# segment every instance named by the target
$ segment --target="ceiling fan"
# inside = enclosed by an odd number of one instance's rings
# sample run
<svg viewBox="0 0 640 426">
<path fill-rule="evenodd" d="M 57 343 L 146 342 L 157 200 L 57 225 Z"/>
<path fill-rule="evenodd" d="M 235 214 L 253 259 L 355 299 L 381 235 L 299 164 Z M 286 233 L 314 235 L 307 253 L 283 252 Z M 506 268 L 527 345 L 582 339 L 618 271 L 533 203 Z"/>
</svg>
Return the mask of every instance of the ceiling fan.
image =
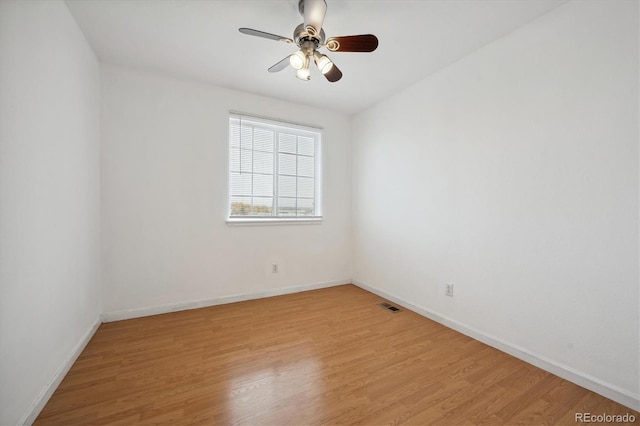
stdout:
<svg viewBox="0 0 640 426">
<path fill-rule="evenodd" d="M 310 79 L 309 65 L 312 59 L 326 79 L 331 82 L 336 82 L 341 79 L 342 73 L 329 57 L 317 51 L 320 47 L 325 47 L 332 52 L 372 52 L 378 47 L 378 40 L 376 36 L 371 34 L 356 35 L 326 38 L 322 26 L 326 12 L 327 5 L 325 0 L 299 0 L 298 9 L 305 21 L 295 28 L 292 39 L 249 28 L 239 28 L 240 33 L 298 45 L 299 50 L 270 67 L 268 71 L 273 73 L 281 71 L 290 65 L 297 70 L 296 75 L 299 79 L 306 80 Z"/>
</svg>

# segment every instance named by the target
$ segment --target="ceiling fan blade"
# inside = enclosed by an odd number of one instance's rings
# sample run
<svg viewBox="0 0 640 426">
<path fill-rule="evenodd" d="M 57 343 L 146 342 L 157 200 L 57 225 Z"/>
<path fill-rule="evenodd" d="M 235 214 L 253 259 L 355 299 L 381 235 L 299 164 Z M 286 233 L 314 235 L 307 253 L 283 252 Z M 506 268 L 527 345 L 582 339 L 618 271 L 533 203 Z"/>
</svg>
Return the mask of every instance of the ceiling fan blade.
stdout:
<svg viewBox="0 0 640 426">
<path fill-rule="evenodd" d="M 293 43 L 293 40 L 289 38 L 272 34 L 257 30 L 248 28 L 239 28 L 239 31 L 244 34 L 270 39 L 278 41 L 282 41 L 288 43 Z"/>
<path fill-rule="evenodd" d="M 373 52 L 378 46 L 378 40 L 376 36 L 371 34 L 366 34 L 362 35 L 358 35 L 335 37 L 329 38 L 326 43 L 327 49 L 333 52 Z"/>
<path fill-rule="evenodd" d="M 330 82 L 336 82 L 342 78 L 342 73 L 338 67 L 334 63 L 330 70 L 325 74 L 324 75 L 326 79 Z"/>
<path fill-rule="evenodd" d="M 326 0 L 303 0 L 300 4 L 301 12 L 304 18 L 304 26 L 309 35 L 316 36 L 320 34 L 327 8 Z"/>
<path fill-rule="evenodd" d="M 269 68 L 268 71 L 272 73 L 278 72 L 283 70 L 290 64 L 289 59 L 290 61 L 290 56 L 285 57 L 285 58 Z"/>
</svg>

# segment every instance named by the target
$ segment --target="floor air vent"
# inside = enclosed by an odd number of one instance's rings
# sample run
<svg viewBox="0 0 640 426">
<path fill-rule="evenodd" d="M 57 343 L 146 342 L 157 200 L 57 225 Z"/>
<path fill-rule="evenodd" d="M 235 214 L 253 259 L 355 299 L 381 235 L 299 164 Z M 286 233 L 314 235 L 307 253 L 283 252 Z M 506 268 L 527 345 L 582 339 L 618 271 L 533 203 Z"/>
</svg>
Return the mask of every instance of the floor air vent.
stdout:
<svg viewBox="0 0 640 426">
<path fill-rule="evenodd" d="M 386 309 L 395 313 L 401 311 L 401 309 L 388 303 L 381 303 L 380 306 Z"/>
</svg>

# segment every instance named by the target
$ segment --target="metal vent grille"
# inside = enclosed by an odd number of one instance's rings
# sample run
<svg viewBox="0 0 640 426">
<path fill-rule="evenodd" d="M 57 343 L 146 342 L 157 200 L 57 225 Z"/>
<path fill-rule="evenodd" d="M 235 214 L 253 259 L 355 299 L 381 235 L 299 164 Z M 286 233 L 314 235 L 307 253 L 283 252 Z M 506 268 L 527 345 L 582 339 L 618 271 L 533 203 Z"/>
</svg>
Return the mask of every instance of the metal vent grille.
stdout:
<svg viewBox="0 0 640 426">
<path fill-rule="evenodd" d="M 382 303 L 378 306 L 380 306 L 392 312 L 397 312 L 401 311 L 401 309 L 388 303 Z"/>
</svg>

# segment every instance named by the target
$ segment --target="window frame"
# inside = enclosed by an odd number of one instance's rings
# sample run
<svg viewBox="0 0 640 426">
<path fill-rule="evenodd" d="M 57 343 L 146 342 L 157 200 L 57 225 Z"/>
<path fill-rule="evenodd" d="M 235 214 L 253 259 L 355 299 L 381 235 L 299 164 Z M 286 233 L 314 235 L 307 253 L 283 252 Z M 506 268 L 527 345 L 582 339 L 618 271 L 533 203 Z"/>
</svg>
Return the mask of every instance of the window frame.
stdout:
<svg viewBox="0 0 640 426">
<path fill-rule="evenodd" d="M 322 142 L 323 132 L 321 127 L 289 122 L 283 120 L 230 111 L 227 122 L 228 127 L 227 150 L 227 204 L 226 221 L 228 225 L 243 224 L 255 225 L 270 224 L 318 224 L 323 221 L 322 210 Z M 233 120 L 239 120 L 241 127 L 243 122 L 248 123 L 253 127 L 257 127 L 269 129 L 275 132 L 274 148 L 273 175 L 274 180 L 273 189 L 273 208 L 277 213 L 277 200 L 279 196 L 278 180 L 279 172 L 278 158 L 280 154 L 277 132 L 308 136 L 313 134 L 314 142 L 314 216 L 264 215 L 232 215 L 232 126 Z M 255 173 L 252 166 L 251 174 Z M 251 152 L 255 152 L 252 147 Z"/>
</svg>

